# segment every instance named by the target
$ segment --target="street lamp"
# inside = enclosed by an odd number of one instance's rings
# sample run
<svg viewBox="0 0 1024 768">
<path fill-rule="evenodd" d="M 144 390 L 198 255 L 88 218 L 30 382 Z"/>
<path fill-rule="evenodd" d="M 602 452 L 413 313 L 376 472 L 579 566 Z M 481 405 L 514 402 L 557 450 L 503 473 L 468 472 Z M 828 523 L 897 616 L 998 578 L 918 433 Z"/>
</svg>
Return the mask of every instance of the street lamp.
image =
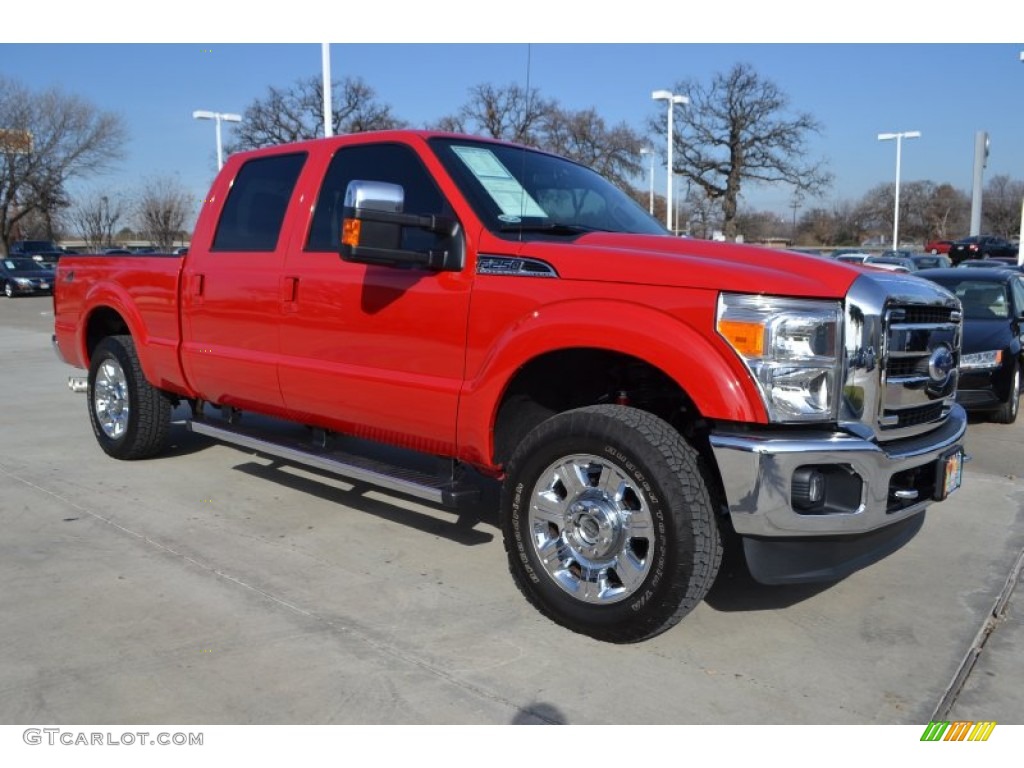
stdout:
<svg viewBox="0 0 1024 768">
<path fill-rule="evenodd" d="M 1024 247 L 1022 247 L 1022 241 L 1024 241 L 1024 200 L 1022 200 L 1021 215 L 1021 224 L 1018 242 L 1018 265 L 1024 265 Z M 1021 51 L 1019 55 L 1021 63 L 1024 63 L 1024 51 Z"/>
<path fill-rule="evenodd" d="M 665 100 L 668 106 L 667 127 L 667 176 L 666 227 L 672 232 L 673 192 L 673 146 L 674 142 L 673 119 L 675 104 L 684 105 L 689 103 L 689 99 L 684 95 L 674 94 L 667 90 L 657 90 L 652 92 L 652 100 Z"/>
<path fill-rule="evenodd" d="M 642 147 L 640 151 L 641 156 L 646 155 L 650 155 L 649 184 L 649 212 L 653 217 L 654 211 L 654 154 L 653 150 L 647 147 Z"/>
<path fill-rule="evenodd" d="M 902 139 L 920 138 L 921 134 L 919 131 L 911 131 L 907 132 L 883 133 L 878 134 L 878 140 L 880 141 L 896 139 L 896 161 L 895 200 L 894 222 L 893 235 L 893 250 L 898 250 L 899 197 L 900 193 L 901 146 Z"/>
<path fill-rule="evenodd" d="M 203 119 L 214 120 L 216 124 L 216 139 L 218 166 L 218 170 L 222 169 L 223 165 L 221 122 L 241 122 L 241 115 L 230 113 L 221 113 L 204 110 L 195 110 L 192 115 L 194 119 Z"/>
</svg>

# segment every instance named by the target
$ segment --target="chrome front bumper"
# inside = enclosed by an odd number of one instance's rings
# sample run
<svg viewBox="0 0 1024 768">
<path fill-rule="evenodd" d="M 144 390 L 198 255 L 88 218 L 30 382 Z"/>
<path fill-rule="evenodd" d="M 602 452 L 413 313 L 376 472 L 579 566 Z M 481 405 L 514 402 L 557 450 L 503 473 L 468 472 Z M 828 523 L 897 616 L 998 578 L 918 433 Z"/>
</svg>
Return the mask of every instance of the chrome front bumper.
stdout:
<svg viewBox="0 0 1024 768">
<path fill-rule="evenodd" d="M 921 482 L 927 482 L 928 471 L 944 457 L 961 446 L 968 421 L 962 406 L 953 405 L 945 422 L 935 430 L 922 435 L 881 445 L 846 433 L 745 431 L 723 428 L 713 431 L 710 440 L 720 472 L 733 527 L 740 535 L 761 538 L 854 537 L 894 525 L 923 511 L 933 500 L 931 493 L 921 494 L 912 502 L 893 502 L 894 489 L 904 478 L 921 476 Z M 856 473 L 862 484 L 860 503 L 847 512 L 823 514 L 800 513 L 792 503 L 793 472 L 804 466 L 839 467 L 845 474 Z"/>
</svg>

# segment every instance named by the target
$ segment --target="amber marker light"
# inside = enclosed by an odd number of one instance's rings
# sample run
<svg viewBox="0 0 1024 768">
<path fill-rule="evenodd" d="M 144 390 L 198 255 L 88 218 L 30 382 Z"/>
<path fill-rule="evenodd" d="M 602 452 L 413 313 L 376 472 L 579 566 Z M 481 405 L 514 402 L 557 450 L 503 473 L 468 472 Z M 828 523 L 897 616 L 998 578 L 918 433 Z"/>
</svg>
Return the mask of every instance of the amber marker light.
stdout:
<svg viewBox="0 0 1024 768">
<path fill-rule="evenodd" d="M 764 326 L 760 323 L 721 319 L 718 323 L 718 331 L 730 344 L 737 352 L 746 357 L 759 358 L 763 356 L 764 348 Z"/>
<path fill-rule="evenodd" d="M 352 247 L 357 247 L 360 241 L 361 221 L 357 219 L 351 219 L 347 218 L 343 220 L 342 244 Z"/>
</svg>

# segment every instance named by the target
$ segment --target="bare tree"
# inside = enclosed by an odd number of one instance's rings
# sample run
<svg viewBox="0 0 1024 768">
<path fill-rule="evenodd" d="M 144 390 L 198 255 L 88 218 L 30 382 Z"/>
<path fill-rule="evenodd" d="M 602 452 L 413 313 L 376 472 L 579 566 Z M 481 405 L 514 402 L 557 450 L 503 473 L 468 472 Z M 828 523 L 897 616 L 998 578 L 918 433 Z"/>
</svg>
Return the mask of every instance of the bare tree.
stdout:
<svg viewBox="0 0 1024 768">
<path fill-rule="evenodd" d="M 160 250 L 169 250 L 177 243 L 187 239 L 188 235 L 184 229 L 186 222 L 190 222 L 194 215 L 197 201 L 190 195 L 176 178 L 164 176 L 148 181 L 139 196 L 136 210 L 137 228 L 145 236 Z"/>
<path fill-rule="evenodd" d="M 984 186 L 982 213 L 986 231 L 1004 237 L 1009 237 L 1020 232 L 1021 220 L 1021 201 L 1024 197 L 1024 182 L 1012 181 L 1008 175 L 996 175 Z"/>
<path fill-rule="evenodd" d="M 809 194 L 818 194 L 831 183 L 831 175 L 825 170 L 823 162 L 808 161 L 806 144 L 808 135 L 820 131 L 820 125 L 807 113 L 788 115 L 788 99 L 775 84 L 758 76 L 749 64 L 737 64 L 729 72 L 716 74 L 707 86 L 692 80 L 677 83 L 673 92 L 689 95 L 690 105 L 677 110 L 674 131 L 675 171 L 700 187 L 708 198 L 721 201 L 724 234 L 729 240 L 736 236 L 737 204 L 743 185 L 747 183 L 784 184 Z M 650 120 L 650 129 L 655 135 L 664 133 L 664 115 Z"/>
<path fill-rule="evenodd" d="M 623 123 L 611 128 L 607 127 L 602 117 L 592 108 L 573 112 L 552 104 L 542 124 L 543 135 L 541 141 L 543 148 L 567 157 L 591 168 L 604 176 L 624 190 L 631 188 L 631 179 L 635 179 L 643 170 L 640 161 L 640 150 L 644 145 L 643 137 Z"/>
<path fill-rule="evenodd" d="M 85 195 L 69 210 L 68 217 L 72 228 L 85 242 L 88 249 L 97 251 L 112 246 L 114 228 L 123 215 L 125 206 L 120 194 L 103 194 L 95 191 Z"/>
<path fill-rule="evenodd" d="M 36 216 L 51 235 L 56 227 L 55 216 L 70 203 L 65 190 L 68 182 L 106 169 L 122 156 L 126 135 L 122 119 L 113 113 L 102 112 L 88 102 L 54 89 L 35 94 L 12 80 L 0 76 L 0 240 L 5 251 L 22 223 Z"/>
<path fill-rule="evenodd" d="M 541 146 L 542 124 L 554 107 L 554 103 L 541 97 L 536 89 L 526 89 L 516 84 L 498 87 L 490 84 L 479 84 L 470 89 L 470 99 L 454 114 L 443 117 L 434 125 L 436 129 L 462 133 L 471 133 L 533 146 Z"/>
<path fill-rule="evenodd" d="M 323 137 L 323 92 L 321 79 L 315 75 L 296 81 L 290 88 L 269 87 L 265 97 L 253 101 L 245 110 L 242 121 L 234 131 L 234 139 L 227 147 L 228 153 L 273 145 Z M 346 78 L 339 83 L 332 83 L 332 127 L 335 134 L 350 133 L 397 128 L 403 123 L 391 113 L 391 107 L 378 101 L 373 89 L 359 78 Z"/>
</svg>

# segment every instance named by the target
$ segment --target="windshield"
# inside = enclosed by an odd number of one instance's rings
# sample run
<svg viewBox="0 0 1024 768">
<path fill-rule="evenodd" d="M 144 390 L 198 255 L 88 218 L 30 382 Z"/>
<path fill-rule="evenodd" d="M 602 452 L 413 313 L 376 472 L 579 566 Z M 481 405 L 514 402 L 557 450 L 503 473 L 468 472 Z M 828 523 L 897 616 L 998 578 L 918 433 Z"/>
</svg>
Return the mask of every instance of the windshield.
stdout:
<svg viewBox="0 0 1024 768">
<path fill-rule="evenodd" d="M 998 282 L 968 279 L 959 281 L 953 280 L 936 281 L 955 294 L 962 304 L 965 319 L 980 320 L 1005 319 L 1010 318 L 1010 305 L 1007 293 L 1007 286 Z"/>
<path fill-rule="evenodd" d="M 562 238 L 576 236 L 590 231 L 667 235 L 667 231 L 630 197 L 592 170 L 559 157 L 516 146 L 452 138 L 433 138 L 429 143 L 476 213 L 491 231 L 505 237 L 519 237 L 525 234 Z"/>
<path fill-rule="evenodd" d="M 3 261 L 5 268 L 13 272 L 28 271 L 39 271 L 41 268 L 39 264 L 33 260 L 28 258 L 8 258 Z"/>
</svg>

